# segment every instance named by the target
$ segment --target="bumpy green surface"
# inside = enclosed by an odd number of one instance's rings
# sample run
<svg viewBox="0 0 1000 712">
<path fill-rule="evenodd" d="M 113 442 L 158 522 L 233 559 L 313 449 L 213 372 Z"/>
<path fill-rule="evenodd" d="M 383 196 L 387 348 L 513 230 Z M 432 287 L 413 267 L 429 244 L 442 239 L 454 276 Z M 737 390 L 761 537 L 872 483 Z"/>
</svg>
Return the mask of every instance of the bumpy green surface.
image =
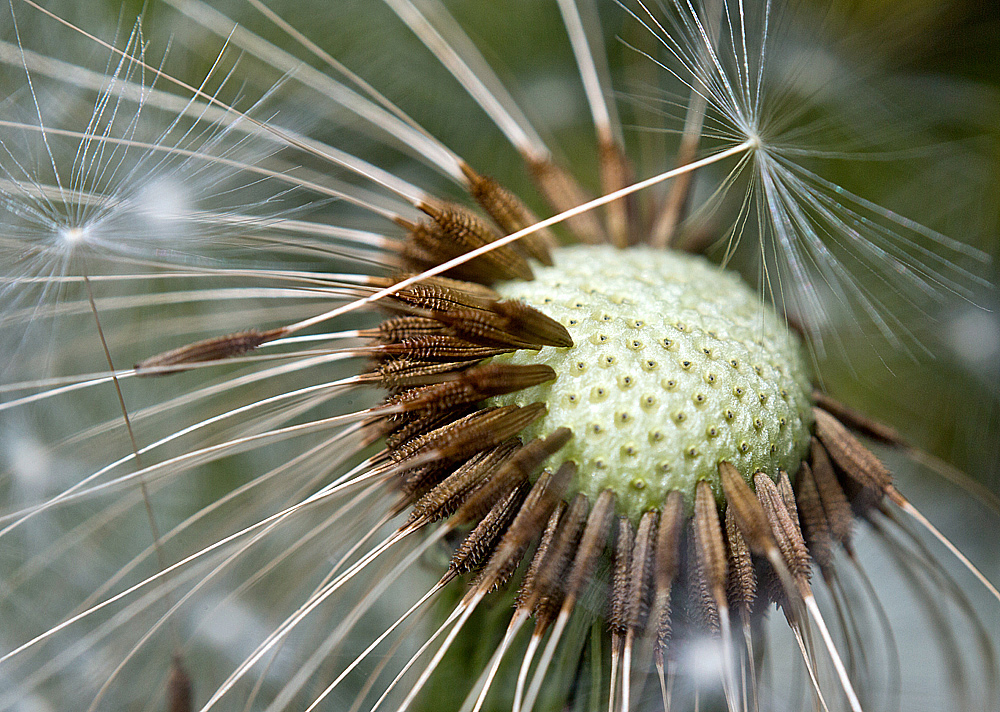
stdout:
<svg viewBox="0 0 1000 712">
<path fill-rule="evenodd" d="M 558 250 L 554 268 L 537 268 L 534 282 L 509 282 L 498 287 L 505 297 L 522 299 L 567 326 L 575 341 L 573 348 L 545 348 L 540 352 L 523 350 L 502 359 L 517 364 L 547 363 L 558 372 L 557 380 L 494 401 L 501 404 L 545 401 L 549 413 L 524 432 L 526 438 L 544 436 L 561 426 L 572 428 L 575 438 L 548 462 L 553 469 L 566 460 L 574 460 L 579 468 L 569 496 L 582 491 L 593 499 L 607 487 L 617 494 L 619 511 L 637 521 L 644 511 L 661 506 L 670 490 L 681 490 L 690 506 L 697 481 L 709 480 L 719 497 L 718 462 L 728 459 L 745 477 L 761 470 L 775 476 L 780 468 L 793 475 L 807 449 L 812 422 L 809 378 L 798 340 L 769 306 L 765 306 L 745 283 L 700 258 L 672 252 L 580 246 Z"/>
</svg>

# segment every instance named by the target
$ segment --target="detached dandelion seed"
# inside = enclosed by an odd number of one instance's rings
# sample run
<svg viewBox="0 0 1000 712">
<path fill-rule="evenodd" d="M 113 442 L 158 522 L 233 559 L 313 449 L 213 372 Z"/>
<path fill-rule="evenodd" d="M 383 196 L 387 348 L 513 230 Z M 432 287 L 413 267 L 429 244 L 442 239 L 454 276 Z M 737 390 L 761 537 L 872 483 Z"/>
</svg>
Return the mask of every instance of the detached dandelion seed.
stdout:
<svg viewBox="0 0 1000 712">
<path fill-rule="evenodd" d="M 0 223 L 4 509 L 0 518 L 0 708 L 407 710 L 877 710 L 931 705 L 992 711 L 1000 694 L 995 563 L 950 542 L 924 504 L 893 477 L 922 465 L 947 494 L 1000 518 L 996 495 L 835 397 L 840 355 L 871 348 L 886 365 L 929 349 L 923 330 L 941 303 L 971 304 L 988 286 L 988 254 L 886 207 L 832 166 L 854 155 L 893 158 L 867 94 L 837 76 L 820 81 L 810 69 L 841 58 L 809 37 L 811 14 L 737 0 L 605 3 L 577 0 L 496 10 L 527 36 L 540 29 L 574 69 L 557 84 L 579 107 L 559 105 L 560 120 L 587 116 L 588 135 L 545 124 L 545 78 L 514 87 L 467 28 L 440 0 L 399 0 L 308 9 L 296 2 L 161 0 L 136 20 L 12 0 L 4 11 L 0 78 L 11 93 L 0 106 Z M 864 106 L 872 129 L 860 138 L 843 128 L 851 99 Z M 433 78 L 400 89 L 408 71 Z M 401 78 L 370 68 L 390 60 Z M 622 86 L 624 66 L 644 79 Z"/>
</svg>

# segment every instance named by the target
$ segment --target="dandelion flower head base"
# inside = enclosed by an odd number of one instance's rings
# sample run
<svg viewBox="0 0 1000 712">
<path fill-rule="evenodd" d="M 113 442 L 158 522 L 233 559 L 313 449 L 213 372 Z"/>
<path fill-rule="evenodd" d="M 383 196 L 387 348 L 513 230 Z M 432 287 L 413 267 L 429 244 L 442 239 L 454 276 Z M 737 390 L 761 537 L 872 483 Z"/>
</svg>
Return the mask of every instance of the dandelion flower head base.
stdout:
<svg viewBox="0 0 1000 712">
<path fill-rule="evenodd" d="M 662 507 L 670 491 L 680 490 L 691 510 L 697 481 L 708 480 L 721 500 L 717 466 L 728 460 L 749 480 L 754 472 L 767 472 L 776 480 L 780 469 L 793 475 L 808 448 L 811 420 L 810 384 L 797 339 L 739 278 L 690 255 L 643 248 L 621 251 L 608 247 L 578 246 L 557 251 L 555 267 L 538 269 L 532 282 L 508 282 L 496 287 L 504 296 L 523 299 L 566 326 L 576 342 L 572 348 L 519 351 L 496 361 L 524 365 L 538 362 L 551 367 L 559 378 L 496 400 L 501 404 L 546 401 L 549 413 L 528 428 L 527 436 L 544 436 L 557 427 L 569 427 L 578 436 L 556 456 L 553 465 L 572 459 L 580 467 L 570 493 L 583 492 L 593 501 L 604 488 L 616 492 L 619 511 L 637 524 L 645 511 Z"/>
</svg>

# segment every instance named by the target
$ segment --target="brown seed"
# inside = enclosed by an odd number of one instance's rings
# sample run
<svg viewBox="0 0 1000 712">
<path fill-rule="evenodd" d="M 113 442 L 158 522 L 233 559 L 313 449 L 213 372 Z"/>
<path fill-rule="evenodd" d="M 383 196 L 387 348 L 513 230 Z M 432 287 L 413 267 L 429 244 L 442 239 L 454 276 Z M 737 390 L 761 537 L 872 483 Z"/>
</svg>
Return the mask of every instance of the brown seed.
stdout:
<svg viewBox="0 0 1000 712">
<path fill-rule="evenodd" d="M 811 442 L 810 452 L 812 471 L 818 493 L 834 540 L 846 545 L 850 544 L 854 517 L 851 507 L 834 471 L 833 465 L 826 450 L 815 436 Z"/>
<path fill-rule="evenodd" d="M 172 660 L 170 672 L 167 681 L 167 712 L 190 712 L 193 708 L 193 690 L 192 683 L 182 664 L 180 656 L 176 654 Z"/>
<path fill-rule="evenodd" d="M 613 634 L 620 637 L 625 635 L 631 564 L 631 559 L 634 541 L 634 531 L 629 518 L 621 515 L 618 519 L 617 535 L 614 547 L 614 558 L 607 624 Z"/>
<path fill-rule="evenodd" d="M 654 651 L 660 665 L 663 661 L 663 652 L 667 645 L 672 631 L 671 620 L 671 592 L 680 568 L 681 554 L 681 537 L 685 523 L 683 494 L 673 490 L 669 495 L 662 511 L 658 531 L 656 552 L 654 601 L 652 614 L 656 630 L 656 637 Z"/>
<path fill-rule="evenodd" d="M 860 489 L 854 498 L 855 504 L 863 510 L 875 505 L 880 501 L 892 483 L 891 475 L 878 458 L 855 438 L 843 424 L 833 416 L 820 408 L 814 408 L 817 435 L 837 467 L 855 487 Z"/>
<path fill-rule="evenodd" d="M 804 535 L 809 547 L 810 554 L 824 571 L 831 565 L 833 553 L 833 539 L 829 522 L 817 487 L 812 469 L 807 462 L 802 462 L 797 477 L 797 494 L 799 514 Z"/>
<path fill-rule="evenodd" d="M 793 517 L 786 507 L 778 487 L 765 473 L 757 473 L 754 478 L 758 498 L 769 521 L 779 549 L 788 569 L 800 585 L 807 585 L 811 570 L 809 555 L 797 519 Z"/>
<path fill-rule="evenodd" d="M 475 343 L 490 345 L 507 345 L 519 348 L 531 348 L 538 349 L 544 346 L 572 346 L 572 339 L 564 327 L 539 311 L 519 301 L 499 301 L 491 304 L 489 310 L 473 309 L 458 309 L 442 312 L 431 312 L 434 318 L 449 326 L 449 330 L 458 336 Z"/>
<path fill-rule="evenodd" d="M 462 169 L 469 181 L 469 193 L 506 234 L 511 234 L 538 223 L 539 219 L 515 194 L 508 190 L 491 177 L 478 174 L 466 164 L 462 164 Z M 521 239 L 514 246 L 520 246 L 527 255 L 548 266 L 554 265 L 550 254 L 559 244 L 549 228 L 544 228 Z"/>
<path fill-rule="evenodd" d="M 729 553 L 729 568 L 727 592 L 730 604 L 734 609 L 738 610 L 745 621 L 749 619 L 750 612 L 756 598 L 757 580 L 750 550 L 736 523 L 732 508 L 727 508 L 725 518 L 725 527 Z"/>
<path fill-rule="evenodd" d="M 515 607 L 531 610 L 537 599 L 537 583 L 539 575 L 559 530 L 559 524 L 567 508 L 567 503 L 559 502 L 551 514 L 526 571 L 522 579 L 520 587 L 515 599 Z"/>
<path fill-rule="evenodd" d="M 514 439 L 501 444 L 491 450 L 475 455 L 427 493 L 413 506 L 404 528 L 419 526 L 438 520 L 455 512 L 467 498 L 485 479 L 489 477 L 520 448 L 520 444 Z"/>
<path fill-rule="evenodd" d="M 551 367 L 544 365 L 533 365 L 523 366 L 500 364 L 491 364 L 472 368 L 456 375 L 453 380 L 407 391 L 385 403 L 390 406 L 401 406 L 405 412 L 418 410 L 436 412 L 479 401 L 495 396 L 510 393 L 554 379 L 557 375 Z"/>
<path fill-rule="evenodd" d="M 588 202 L 591 198 L 567 172 L 550 160 L 539 160 L 525 155 L 526 163 L 534 179 L 549 202 L 559 213 Z M 566 221 L 573 233 L 580 241 L 591 244 L 599 244 L 609 241 L 603 227 L 593 211 L 588 211 Z"/>
<path fill-rule="evenodd" d="M 558 532 L 538 574 L 533 612 L 536 618 L 536 629 L 544 630 L 553 620 L 563 601 L 566 590 L 566 574 L 576 552 L 586 523 L 589 510 L 589 501 L 585 495 L 579 493 L 566 510 L 564 517 L 560 520 Z"/>
<path fill-rule="evenodd" d="M 645 625 L 648 616 L 654 575 L 654 566 L 656 554 L 657 532 L 660 514 L 654 510 L 643 513 L 635 538 L 631 560 L 631 567 L 626 614 L 626 624 L 634 631 L 640 631 Z"/>
<path fill-rule="evenodd" d="M 438 321 L 429 317 L 405 316 L 383 321 L 376 329 L 365 332 L 361 336 L 375 339 L 382 343 L 392 343 L 414 338 L 435 335 L 440 335 L 444 333 L 444 326 Z"/>
<path fill-rule="evenodd" d="M 601 182 L 604 193 L 610 193 L 630 185 L 634 180 L 634 174 L 631 163 L 617 142 L 603 138 L 599 142 L 599 151 Z M 635 231 L 638 226 L 637 207 L 634 195 L 613 201 L 605 206 L 607 230 L 613 244 L 621 249 L 636 241 Z"/>
<path fill-rule="evenodd" d="M 403 358 L 413 362 L 439 362 L 476 361 L 512 351 L 511 347 L 487 347 L 450 335 L 433 335 L 406 339 L 398 343 L 381 345 L 374 347 L 377 356 L 384 358 Z"/>
<path fill-rule="evenodd" d="M 509 577 L 518 564 L 530 541 L 541 533 L 542 526 L 562 496 L 576 471 L 575 463 L 566 462 L 553 474 L 545 471 L 535 483 L 516 516 L 497 546 L 476 584 L 476 591 L 492 591 L 504 580 Z"/>
<path fill-rule="evenodd" d="M 453 522 L 457 525 L 476 521 L 484 515 L 498 498 L 498 492 L 507 491 L 510 482 L 517 483 L 525 481 L 542 466 L 545 460 L 564 446 L 573 434 L 566 428 L 560 428 L 544 439 L 536 439 L 528 443 L 504 463 L 486 483 L 472 494 L 453 516 Z"/>
<path fill-rule="evenodd" d="M 469 368 L 472 364 L 462 361 L 439 363 L 416 362 L 409 359 L 396 359 L 378 364 L 373 374 L 381 381 L 382 386 L 391 391 L 397 392 L 403 389 L 440 382 L 443 378 L 442 374 L 458 372 L 463 369 Z"/>
<path fill-rule="evenodd" d="M 598 497 L 588 518 L 587 524 L 582 536 L 572 568 L 568 576 L 564 606 L 572 606 L 584 586 L 589 580 L 600 556 L 604 550 L 614 513 L 615 494 L 610 490 L 604 490 Z"/>
<path fill-rule="evenodd" d="M 447 582 L 460 575 L 480 569 L 494 552 L 495 548 L 501 537 L 513 521 L 528 494 L 529 488 L 527 481 L 523 481 L 515 486 L 493 506 L 466 537 L 453 556 L 442 582 Z"/>
<path fill-rule="evenodd" d="M 556 347 L 571 347 L 574 343 L 571 336 L 565 327 L 536 309 L 516 300 L 497 301 L 491 305 L 491 310 L 504 319 L 508 329 L 535 343 Z"/>
<path fill-rule="evenodd" d="M 420 282 L 404 288 L 386 298 L 385 306 L 398 308 L 402 307 L 441 311 L 446 311 L 451 309 L 474 308 L 486 309 L 491 302 L 500 297 L 494 292 L 473 282 L 436 278 L 425 278 Z M 395 285 L 398 281 L 414 275 L 404 272 L 398 279 L 388 278 L 372 278 L 373 284 L 376 288 L 383 289 Z M 485 294 L 479 292 L 478 289 L 487 289 Z"/>
<path fill-rule="evenodd" d="M 477 452 L 491 448 L 512 437 L 546 411 L 545 403 L 533 403 L 523 407 L 515 406 L 506 406 L 494 408 L 485 408 L 415 439 L 389 453 L 399 463 L 420 455 L 432 455 L 437 458 L 454 460 L 469 457 Z"/>
<path fill-rule="evenodd" d="M 496 241 L 501 236 L 471 211 L 463 206 L 443 203 L 435 205 L 426 203 L 418 206 L 431 217 L 431 221 L 417 224 L 409 232 L 409 242 L 423 253 L 417 261 L 439 264 Z M 533 280 L 533 273 L 527 261 L 510 246 L 501 246 L 458 267 L 457 273 L 487 284 L 494 281 L 514 279 Z"/>
<path fill-rule="evenodd" d="M 693 527 L 697 565 L 702 570 L 712 598 L 719 605 L 726 603 L 725 594 L 727 567 L 726 551 L 718 514 L 718 508 L 711 486 L 706 481 L 700 481 L 696 487 L 696 491 Z"/>
<path fill-rule="evenodd" d="M 754 553 L 766 555 L 769 549 L 775 545 L 769 522 L 759 501 L 753 491 L 735 468 L 729 462 L 722 462 L 719 466 L 720 476 L 728 507 L 732 510 L 734 519 L 747 544 Z"/>
<path fill-rule="evenodd" d="M 251 330 L 203 340 L 153 356 L 136 364 L 135 369 L 138 376 L 152 376 L 178 372 L 184 370 L 183 366 L 220 360 L 246 354 L 266 342 L 279 337 L 285 332 L 282 328 L 262 332 Z"/>
</svg>

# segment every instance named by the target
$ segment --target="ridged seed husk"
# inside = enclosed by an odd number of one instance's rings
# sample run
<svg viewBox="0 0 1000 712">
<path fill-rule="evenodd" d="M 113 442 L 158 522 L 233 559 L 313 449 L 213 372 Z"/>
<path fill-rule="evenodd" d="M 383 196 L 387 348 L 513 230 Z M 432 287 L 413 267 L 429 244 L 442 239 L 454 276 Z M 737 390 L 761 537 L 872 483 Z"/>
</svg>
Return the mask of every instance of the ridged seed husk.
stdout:
<svg viewBox="0 0 1000 712">
<path fill-rule="evenodd" d="M 618 518 L 616 541 L 614 545 L 614 556 L 607 622 L 608 627 L 615 635 L 624 636 L 626 629 L 626 614 L 627 610 L 631 561 L 634 539 L 634 530 L 630 520 L 626 517 L 622 516 Z"/>
<path fill-rule="evenodd" d="M 506 234 L 512 234 L 539 222 L 539 218 L 513 193 L 505 188 L 493 178 L 476 173 L 464 163 L 462 169 L 469 181 L 469 193 L 483 209 Z M 520 247 L 524 253 L 547 266 L 553 265 L 551 253 L 557 246 L 557 239 L 547 227 L 521 238 L 515 245 Z"/>
<path fill-rule="evenodd" d="M 850 544 L 853 524 L 853 512 L 846 495 L 838 480 L 833 465 L 827 452 L 818 439 L 814 437 L 811 442 L 810 462 L 818 494 L 828 521 L 831 534 L 836 541 L 845 544 Z"/>
<path fill-rule="evenodd" d="M 513 486 L 504 496 L 500 498 L 465 538 L 452 557 L 446 579 L 450 580 L 460 575 L 480 570 L 492 554 L 501 537 L 514 520 L 525 500 L 530 489 L 526 480 Z"/>
<path fill-rule="evenodd" d="M 431 265 L 437 265 L 494 242 L 501 236 L 466 207 L 455 204 L 442 203 L 437 205 L 421 204 L 420 208 L 430 216 L 431 220 L 410 225 L 407 242 L 404 248 L 404 256 L 422 268 Z M 502 246 L 475 258 L 453 269 L 455 275 L 487 284 L 497 281 L 514 279 L 533 280 L 533 273 L 526 259 L 510 246 Z"/>
<path fill-rule="evenodd" d="M 819 408 L 813 408 L 816 424 L 816 433 L 838 470 L 844 477 L 850 488 L 851 501 L 858 510 L 863 512 L 880 502 L 882 498 L 892 483 L 892 479 L 888 471 L 878 458 L 866 447 L 839 421 L 832 415 Z"/>
<path fill-rule="evenodd" d="M 559 523 L 558 531 L 539 571 L 535 586 L 533 612 L 536 618 L 538 630 L 543 630 L 550 624 L 561 606 L 565 592 L 565 577 L 578 546 L 586 523 L 589 510 L 589 502 L 586 496 L 578 494 L 567 508 Z"/>
<path fill-rule="evenodd" d="M 757 595 L 757 583 L 755 567 L 750 550 L 737 525 L 732 508 L 727 508 L 725 518 L 725 528 L 729 554 L 728 584 L 727 589 L 729 603 L 732 608 L 739 611 L 744 620 L 748 619 Z"/>
</svg>

